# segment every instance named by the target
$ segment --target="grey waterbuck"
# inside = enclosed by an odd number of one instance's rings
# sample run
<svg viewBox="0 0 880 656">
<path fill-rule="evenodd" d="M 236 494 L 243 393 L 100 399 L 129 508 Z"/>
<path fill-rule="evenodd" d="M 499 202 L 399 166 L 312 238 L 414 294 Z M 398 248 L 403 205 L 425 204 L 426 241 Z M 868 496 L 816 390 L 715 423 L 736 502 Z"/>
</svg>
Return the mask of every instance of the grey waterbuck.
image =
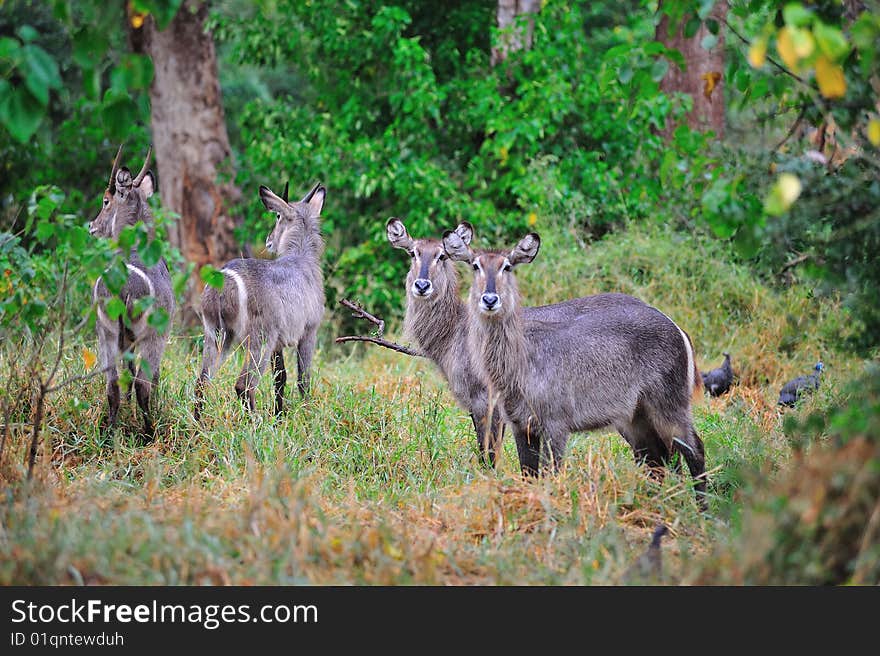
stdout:
<svg viewBox="0 0 880 656">
<path fill-rule="evenodd" d="M 395 247 L 405 250 L 411 257 L 411 264 L 406 280 L 406 296 L 405 331 L 425 354 L 437 365 L 449 384 L 454 398 L 470 415 L 474 424 L 480 453 L 493 466 L 503 435 L 503 425 L 500 411 L 490 399 L 488 387 L 471 358 L 468 345 L 468 312 L 458 293 L 458 274 L 444 252 L 440 241 L 435 239 L 412 239 L 400 219 L 391 217 L 385 226 L 389 242 Z M 465 243 L 469 243 L 472 232 L 462 226 L 459 233 Z"/>
<path fill-rule="evenodd" d="M 474 252 L 457 231 L 446 231 L 443 237 L 444 250 L 451 259 L 469 263 L 475 271 L 468 304 L 471 321 L 470 337 L 473 351 L 490 383 L 499 392 L 506 418 L 513 429 L 522 470 L 537 475 L 541 466 L 560 467 L 570 433 L 613 426 L 633 448 L 636 458 L 653 468 L 665 465 L 676 450 L 687 461 L 701 507 L 705 507 L 705 461 L 703 444 L 693 426 L 690 401 L 700 380 L 690 339 L 667 315 L 635 298 L 621 294 L 600 294 L 545 307 L 551 312 L 544 321 L 525 322 L 513 268 L 534 261 L 541 243 L 538 234 L 528 234 L 511 250 Z"/>
<path fill-rule="evenodd" d="M 263 185 L 258 190 L 265 208 L 276 215 L 276 223 L 266 240 L 267 251 L 278 254 L 275 260 L 253 258 L 232 260 L 222 267 L 225 282 L 221 291 L 207 286 L 202 294 L 201 313 L 204 329 L 203 363 L 196 388 L 195 417 L 199 419 L 205 386 L 231 350 L 242 344 L 245 349 L 245 362 L 235 386 L 236 393 L 251 410 L 255 410 L 255 392 L 268 361 L 272 359 L 275 387 L 275 413 L 281 413 L 287 376 L 283 356 L 284 347 L 296 347 L 298 362 L 298 388 L 303 399 L 308 395 L 311 365 L 316 346 L 318 328 L 323 317 L 325 300 L 321 256 L 324 248 L 319 221 L 327 189 L 317 183 L 301 201 L 287 202 L 288 186 L 280 197 Z"/>
<path fill-rule="evenodd" d="M 92 293 L 97 307 L 97 328 L 100 366 L 104 369 L 107 383 L 108 411 L 106 426 L 111 429 L 116 423 L 120 400 L 117 361 L 121 353 L 133 350 L 140 358 L 141 365 L 134 371 L 134 361 L 129 362 L 138 403 L 144 415 L 144 440 L 150 440 L 155 433 L 150 413 L 151 390 L 158 382 L 160 362 L 167 342 L 167 335 L 158 333 L 148 322 L 148 317 L 158 306 L 166 311 L 170 320 L 176 307 L 167 263 L 162 259 L 152 267 L 147 267 L 139 257 L 136 248 L 132 248 L 127 256 L 128 277 L 120 293 L 131 321 L 127 327 L 122 318 L 110 319 L 105 306 L 112 297 L 101 277 L 96 282 Z M 152 233 L 152 217 L 147 200 L 157 188 L 155 177 L 148 169 L 151 153 L 150 149 L 139 173 L 134 178 L 128 168 L 119 166 L 122 147 L 120 146 L 113 164 L 107 188 L 104 193 L 102 209 L 89 226 L 90 235 L 102 238 L 118 238 L 123 228 L 143 222 Z M 137 317 L 132 316 L 135 302 L 146 297 L 153 297 L 156 302 Z"/>
</svg>

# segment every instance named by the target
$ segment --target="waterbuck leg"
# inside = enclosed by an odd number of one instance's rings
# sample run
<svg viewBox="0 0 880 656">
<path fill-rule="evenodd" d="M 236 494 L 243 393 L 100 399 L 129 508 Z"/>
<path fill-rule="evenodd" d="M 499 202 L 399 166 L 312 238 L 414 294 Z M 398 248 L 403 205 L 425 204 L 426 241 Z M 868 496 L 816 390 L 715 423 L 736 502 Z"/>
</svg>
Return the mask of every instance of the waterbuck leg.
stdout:
<svg viewBox="0 0 880 656">
<path fill-rule="evenodd" d="M 298 389 L 302 399 L 306 399 L 310 392 L 310 375 L 313 356 L 316 348 L 317 340 L 317 326 L 311 326 L 306 328 L 304 333 L 297 346 L 298 368 Z"/>
<path fill-rule="evenodd" d="M 283 400 L 287 378 L 285 365 L 283 355 L 283 350 L 280 348 L 274 353 L 272 362 L 273 366 L 273 373 L 275 392 L 275 414 L 280 415 L 283 408 Z"/>
<path fill-rule="evenodd" d="M 684 458 L 694 482 L 694 489 L 698 505 L 703 512 L 709 509 L 706 495 L 707 487 L 705 476 L 705 452 L 703 442 L 697 433 L 692 424 L 688 424 L 681 437 L 677 436 L 673 439 L 673 447 Z"/>
<path fill-rule="evenodd" d="M 490 467 L 494 468 L 496 464 L 497 452 L 499 450 L 503 437 L 504 426 L 498 413 L 494 412 L 492 417 L 490 426 L 488 432 L 486 429 L 488 422 L 488 417 L 484 415 L 480 416 L 474 414 L 470 414 L 476 433 L 478 450 L 482 463 Z"/>
<path fill-rule="evenodd" d="M 150 372 L 150 377 L 146 375 L 145 367 L 139 368 L 135 377 L 134 383 L 138 404 L 143 414 L 144 420 L 144 427 L 141 439 L 142 443 L 149 443 L 155 438 L 155 428 L 151 418 L 150 403 L 152 390 L 158 381 L 158 372 L 161 360 L 163 347 L 157 346 L 150 348 L 145 345 L 145 351 L 141 354 Z M 154 342 L 148 345 L 153 346 Z"/>
<path fill-rule="evenodd" d="M 522 473 L 526 476 L 532 476 L 536 477 L 539 475 L 540 453 L 541 437 L 536 431 L 527 427 L 514 427 L 514 435 Z"/>
<path fill-rule="evenodd" d="M 116 360 L 119 352 L 118 347 L 118 333 L 99 325 L 98 334 L 98 348 L 100 356 L 100 364 L 105 373 L 106 383 L 106 391 L 108 402 L 108 411 L 102 427 L 102 432 L 108 432 L 116 426 L 120 402 L 120 391 L 118 381 L 118 372 Z"/>
<path fill-rule="evenodd" d="M 193 409 L 193 414 L 196 421 L 200 421 L 204 400 L 205 389 L 228 353 L 226 346 L 226 335 L 219 331 L 205 330 L 201 372 L 196 382 L 195 393 L 195 401 Z"/>
<path fill-rule="evenodd" d="M 255 394 L 261 377 L 271 357 L 275 351 L 275 338 L 267 340 L 266 344 L 261 348 L 259 340 L 251 338 L 247 342 L 247 349 L 245 355 L 245 362 L 235 386 L 236 393 L 251 412 L 256 411 Z"/>
</svg>

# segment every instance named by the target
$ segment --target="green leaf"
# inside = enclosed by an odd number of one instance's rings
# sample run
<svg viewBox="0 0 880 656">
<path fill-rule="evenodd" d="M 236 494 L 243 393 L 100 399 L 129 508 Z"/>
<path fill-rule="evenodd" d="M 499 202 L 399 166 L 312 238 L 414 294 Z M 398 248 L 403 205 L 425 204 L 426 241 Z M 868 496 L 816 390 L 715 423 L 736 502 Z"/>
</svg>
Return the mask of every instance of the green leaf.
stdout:
<svg viewBox="0 0 880 656">
<path fill-rule="evenodd" d="M 54 212 L 57 208 L 57 205 L 51 197 L 45 196 L 38 201 L 36 208 L 36 214 L 41 219 L 48 219 Z"/>
<path fill-rule="evenodd" d="M 812 19 L 812 11 L 806 8 L 800 3 L 788 3 L 783 9 L 783 17 L 786 24 L 790 26 L 800 27 L 809 24 Z"/>
<path fill-rule="evenodd" d="M 169 314 L 163 307 L 157 307 L 149 316 L 147 320 L 148 325 L 154 328 L 160 334 L 167 332 L 169 325 Z"/>
<path fill-rule="evenodd" d="M 139 253 L 144 263 L 147 267 L 152 267 L 156 265 L 162 257 L 163 253 L 162 243 L 158 240 L 153 240 L 144 247 L 139 249 Z"/>
<path fill-rule="evenodd" d="M 660 82 L 666 74 L 669 68 L 669 62 L 665 59 L 661 58 L 661 59 L 656 60 L 651 69 L 651 79 L 655 82 Z"/>
<path fill-rule="evenodd" d="M 102 105 L 101 112 L 102 125 L 113 140 L 122 140 L 128 133 L 130 127 L 137 119 L 137 107 L 129 97 L 115 97 L 111 96 L 112 100 L 108 103 L 106 98 L 110 95 L 108 89 L 108 94 L 105 94 L 105 101 Z"/>
<path fill-rule="evenodd" d="M 102 31 L 83 26 L 73 37 L 73 58 L 76 64 L 82 68 L 91 69 L 95 69 L 109 48 L 109 40 Z"/>
<path fill-rule="evenodd" d="M 708 31 L 712 34 L 717 36 L 719 34 L 720 26 L 717 20 L 709 18 L 706 22 L 706 26 Z"/>
<path fill-rule="evenodd" d="M 701 41 L 701 47 L 705 50 L 710 50 L 717 44 L 718 40 L 718 36 L 710 33 L 705 36 Z"/>
<path fill-rule="evenodd" d="M 699 30 L 702 23 L 701 19 L 697 16 L 693 16 L 686 22 L 683 31 L 683 36 L 688 39 L 693 38 Z"/>
<path fill-rule="evenodd" d="M 16 31 L 16 34 L 26 43 L 32 42 L 38 38 L 39 34 L 36 29 L 29 25 L 25 25 L 20 26 Z"/>
<path fill-rule="evenodd" d="M 850 46 L 846 38 L 840 30 L 834 27 L 825 24 L 817 20 L 813 27 L 813 33 L 821 51 L 832 61 L 836 62 L 845 57 L 849 52 Z"/>
<path fill-rule="evenodd" d="M 20 42 L 16 39 L 9 37 L 2 37 L 0 40 L 0 59 L 8 59 L 6 60 L 16 61 L 21 49 Z"/>
<path fill-rule="evenodd" d="M 222 272 L 209 264 L 205 264 L 200 270 L 200 277 L 209 286 L 219 290 L 223 289 L 225 278 Z"/>
<path fill-rule="evenodd" d="M 125 303 L 119 298 L 113 296 L 107 303 L 104 309 L 108 317 L 112 320 L 116 320 L 125 313 L 126 309 Z"/>
<path fill-rule="evenodd" d="M 0 120 L 14 138 L 20 143 L 25 144 L 36 131 L 45 114 L 45 107 L 25 88 L 0 87 Z"/>
<path fill-rule="evenodd" d="M 29 44 L 22 49 L 24 69 L 26 79 L 33 79 L 35 83 L 53 89 L 60 89 L 62 85 L 62 81 L 58 69 L 58 63 L 44 49 L 37 45 Z"/>
<path fill-rule="evenodd" d="M 628 64 L 625 64 L 618 69 L 618 79 L 622 84 L 626 85 L 632 80 L 634 71 L 632 67 Z"/>
<path fill-rule="evenodd" d="M 38 221 L 36 232 L 37 236 L 40 241 L 45 241 L 52 237 L 55 233 L 56 227 L 54 224 L 44 220 Z"/>
</svg>

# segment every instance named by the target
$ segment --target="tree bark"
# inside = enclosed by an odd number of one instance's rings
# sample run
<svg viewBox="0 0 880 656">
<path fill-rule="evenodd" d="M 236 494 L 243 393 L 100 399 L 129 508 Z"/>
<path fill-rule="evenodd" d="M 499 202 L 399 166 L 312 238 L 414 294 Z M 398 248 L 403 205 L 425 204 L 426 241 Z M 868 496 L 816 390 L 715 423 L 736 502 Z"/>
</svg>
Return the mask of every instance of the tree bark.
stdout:
<svg viewBox="0 0 880 656">
<path fill-rule="evenodd" d="M 504 61 L 513 52 L 530 48 L 533 42 L 534 26 L 534 20 L 533 15 L 539 11 L 541 5 L 540 0 L 498 0 L 497 9 L 497 25 L 500 30 L 508 30 L 500 35 L 498 45 L 492 48 L 491 55 L 491 65 L 495 66 Z M 520 28 L 513 28 L 518 18 L 525 15 L 529 15 L 525 25 Z"/>
<path fill-rule="evenodd" d="M 661 89 L 665 94 L 684 93 L 692 97 L 693 105 L 685 120 L 691 128 L 703 131 L 712 130 L 719 140 L 723 138 L 725 123 L 725 109 L 723 84 L 724 66 L 724 22 L 728 9 L 727 0 L 719 0 L 708 17 L 719 22 L 718 42 L 709 50 L 703 49 L 701 42 L 710 33 L 704 22 L 693 37 L 686 39 L 682 33 L 687 19 L 681 21 L 675 34 L 669 34 L 669 16 L 663 13 L 656 30 L 656 38 L 669 48 L 678 50 L 684 58 L 687 70 L 681 70 L 673 61 L 660 84 Z M 668 138 L 676 127 L 668 120 L 663 134 Z"/>
<path fill-rule="evenodd" d="M 133 48 L 151 56 L 155 72 L 150 91 L 153 142 L 158 166 L 159 184 L 163 206 L 179 215 L 179 219 L 170 231 L 170 243 L 179 249 L 186 261 L 194 263 L 196 267 L 187 288 L 183 316 L 187 324 L 197 319 L 193 308 L 203 285 L 198 273 L 203 265 L 210 264 L 218 268 L 230 259 L 241 256 L 242 252 L 233 232 L 239 221 L 230 214 L 230 208 L 242 195 L 234 183 L 218 181 L 218 175 L 229 181 L 235 179 L 223 108 L 213 38 L 203 27 L 208 13 L 207 3 L 189 0 L 181 6 L 173 20 L 164 31 L 159 31 L 152 15 L 144 22 L 143 27 L 132 32 Z"/>
</svg>

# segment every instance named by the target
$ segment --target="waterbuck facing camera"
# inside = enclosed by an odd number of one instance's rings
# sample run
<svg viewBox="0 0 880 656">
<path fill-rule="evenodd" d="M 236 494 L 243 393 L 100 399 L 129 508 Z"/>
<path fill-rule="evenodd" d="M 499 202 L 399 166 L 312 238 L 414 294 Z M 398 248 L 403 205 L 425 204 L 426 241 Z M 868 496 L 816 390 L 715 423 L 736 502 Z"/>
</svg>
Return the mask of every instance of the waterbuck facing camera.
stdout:
<svg viewBox="0 0 880 656">
<path fill-rule="evenodd" d="M 659 472 L 676 451 L 687 461 L 701 507 L 705 507 L 705 462 L 703 444 L 692 425 L 691 397 L 700 381 L 689 337 L 665 314 L 633 297 L 621 294 L 598 294 L 544 307 L 544 322 L 527 324 L 518 289 L 514 268 L 532 262 L 540 249 L 540 237 L 532 232 L 510 250 L 473 251 L 456 231 L 445 232 L 442 247 L 451 259 L 468 263 L 474 272 L 469 301 L 471 349 L 488 382 L 499 392 L 507 420 L 512 425 L 522 470 L 536 475 L 542 466 L 560 467 L 570 433 L 613 426 L 633 448 L 636 458 Z"/>
</svg>

